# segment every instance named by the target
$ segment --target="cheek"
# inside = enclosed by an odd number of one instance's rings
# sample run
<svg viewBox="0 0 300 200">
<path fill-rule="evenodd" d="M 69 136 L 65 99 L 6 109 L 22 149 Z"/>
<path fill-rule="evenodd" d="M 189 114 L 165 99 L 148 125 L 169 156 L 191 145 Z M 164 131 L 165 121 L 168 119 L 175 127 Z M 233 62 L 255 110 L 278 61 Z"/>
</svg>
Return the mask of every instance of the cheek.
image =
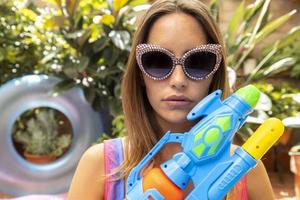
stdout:
<svg viewBox="0 0 300 200">
<path fill-rule="evenodd" d="M 193 92 L 196 96 L 196 98 L 199 102 L 200 101 L 208 95 L 209 90 L 212 80 L 212 78 L 208 78 L 210 79 L 199 81 L 193 82 L 192 87 L 194 91 Z"/>
<path fill-rule="evenodd" d="M 163 88 L 161 82 L 153 80 L 145 76 L 143 77 L 147 96 L 149 101 L 152 106 L 153 107 L 155 103 L 159 100 L 159 88 Z"/>
</svg>

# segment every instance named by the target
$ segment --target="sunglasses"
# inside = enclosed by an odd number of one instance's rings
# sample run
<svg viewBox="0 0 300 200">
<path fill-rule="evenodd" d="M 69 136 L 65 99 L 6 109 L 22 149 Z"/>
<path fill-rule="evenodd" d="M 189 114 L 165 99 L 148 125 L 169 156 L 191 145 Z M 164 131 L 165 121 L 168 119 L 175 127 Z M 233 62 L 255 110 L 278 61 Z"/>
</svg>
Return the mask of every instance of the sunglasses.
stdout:
<svg viewBox="0 0 300 200">
<path fill-rule="evenodd" d="M 194 80 L 201 80 L 206 79 L 215 73 L 219 66 L 221 62 L 222 58 L 222 49 L 221 45 L 217 44 L 207 44 L 198 46 L 190 50 L 183 55 L 182 58 L 177 58 L 172 52 L 157 45 L 151 44 L 138 44 L 136 50 L 136 57 L 138 65 L 141 70 L 145 75 L 154 80 L 162 80 L 168 78 L 172 73 L 176 66 L 177 65 L 181 65 L 186 76 Z"/>
</svg>

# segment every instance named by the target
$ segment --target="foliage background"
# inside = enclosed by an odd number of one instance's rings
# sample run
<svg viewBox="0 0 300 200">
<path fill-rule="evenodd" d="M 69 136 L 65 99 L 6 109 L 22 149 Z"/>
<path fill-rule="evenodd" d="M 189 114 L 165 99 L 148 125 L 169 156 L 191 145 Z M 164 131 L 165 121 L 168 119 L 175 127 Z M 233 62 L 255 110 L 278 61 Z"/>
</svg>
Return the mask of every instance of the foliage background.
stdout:
<svg viewBox="0 0 300 200">
<path fill-rule="evenodd" d="M 86 98 L 96 110 L 106 109 L 113 118 L 112 136 L 120 136 L 124 134 L 124 121 L 121 110 L 120 87 L 121 79 L 131 47 L 131 39 L 135 30 L 135 23 L 139 15 L 148 7 L 147 0 L 43 0 L 39 1 L 11 0 L 5 0 L 0 3 L 0 85 L 13 78 L 29 74 L 46 74 L 60 77 L 62 81 L 56 86 L 54 93 L 58 94 L 76 85 L 83 88 Z M 284 15 L 274 18 L 270 12 L 271 0 L 258 0 L 250 2 L 243 0 L 235 10 L 224 33 L 223 32 L 227 49 L 227 56 L 228 66 L 243 78 L 235 86 L 251 83 L 286 72 L 290 77 L 299 79 L 300 73 L 299 50 L 300 26 L 295 26 L 283 37 L 274 39 L 268 45 L 261 42 L 270 37 L 277 30 L 294 16 L 296 11 L 292 10 Z M 209 4 L 210 9 L 217 21 L 219 21 L 220 12 L 219 8 L 223 1 L 211 0 Z M 263 54 L 256 57 L 253 54 L 259 44 Z M 254 59 L 255 63 L 252 67 L 247 64 L 250 59 Z M 252 73 L 243 73 L 248 70 Z"/>
</svg>

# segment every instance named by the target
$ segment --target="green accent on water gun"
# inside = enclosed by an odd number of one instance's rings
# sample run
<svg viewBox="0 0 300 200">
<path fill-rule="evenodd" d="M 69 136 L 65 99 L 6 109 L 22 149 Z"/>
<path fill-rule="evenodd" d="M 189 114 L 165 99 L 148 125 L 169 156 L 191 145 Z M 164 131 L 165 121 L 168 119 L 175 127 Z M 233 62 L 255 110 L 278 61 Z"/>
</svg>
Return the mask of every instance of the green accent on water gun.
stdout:
<svg viewBox="0 0 300 200">
<path fill-rule="evenodd" d="M 207 128 L 207 126 L 203 128 L 198 131 L 199 132 L 195 134 L 194 138 L 194 142 L 195 142 L 202 138 L 203 134 Z"/>
<path fill-rule="evenodd" d="M 225 117 L 221 117 L 216 120 L 216 125 L 218 125 L 222 130 L 224 132 L 230 129 L 231 125 L 231 117 L 229 116 L 223 116 Z"/>
<path fill-rule="evenodd" d="M 242 88 L 235 92 L 235 94 L 239 96 L 245 100 L 252 108 L 254 108 L 258 101 L 260 97 L 260 91 L 253 85 L 249 85 L 247 86 Z"/>
<path fill-rule="evenodd" d="M 220 130 L 217 128 L 213 128 L 208 131 L 207 132 L 204 139 L 205 143 L 211 145 L 217 142 L 220 136 Z"/>
<path fill-rule="evenodd" d="M 202 143 L 198 145 L 192 149 L 192 150 L 196 156 L 201 157 L 201 156 L 203 153 L 206 147 L 203 143 Z"/>
<path fill-rule="evenodd" d="M 211 147 L 207 154 L 210 155 L 214 153 L 215 153 L 215 152 L 217 148 L 221 142 L 222 141 L 219 142 L 215 145 Z"/>
</svg>

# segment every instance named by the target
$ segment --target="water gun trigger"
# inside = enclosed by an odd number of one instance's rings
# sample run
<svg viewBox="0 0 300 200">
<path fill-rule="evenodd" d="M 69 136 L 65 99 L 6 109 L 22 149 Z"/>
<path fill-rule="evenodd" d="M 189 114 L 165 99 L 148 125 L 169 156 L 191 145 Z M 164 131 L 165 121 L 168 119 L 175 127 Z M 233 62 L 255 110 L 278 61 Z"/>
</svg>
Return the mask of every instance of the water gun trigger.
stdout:
<svg viewBox="0 0 300 200">
<path fill-rule="evenodd" d="M 216 91 L 212 93 L 206 97 L 191 110 L 187 116 L 188 121 L 192 121 L 203 116 L 206 116 L 210 114 L 218 108 L 222 106 L 221 98 L 222 92 L 221 90 L 216 90 Z"/>
</svg>

